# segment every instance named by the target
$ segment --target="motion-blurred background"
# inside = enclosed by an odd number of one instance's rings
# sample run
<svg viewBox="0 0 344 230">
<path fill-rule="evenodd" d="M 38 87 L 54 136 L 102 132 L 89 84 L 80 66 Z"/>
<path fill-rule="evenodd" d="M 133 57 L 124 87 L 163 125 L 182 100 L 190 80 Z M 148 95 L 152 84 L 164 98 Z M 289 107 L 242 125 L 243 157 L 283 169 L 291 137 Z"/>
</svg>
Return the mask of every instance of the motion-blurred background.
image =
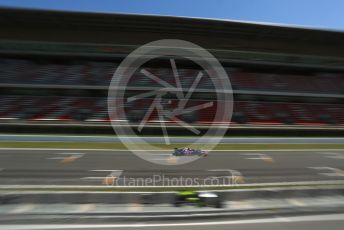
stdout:
<svg viewBox="0 0 344 230">
<path fill-rule="evenodd" d="M 276 229 L 268 223 L 279 223 L 278 227 L 286 229 L 292 228 L 289 222 L 298 222 L 300 229 L 342 229 L 344 201 L 343 197 L 344 71 L 344 35 L 339 7 L 330 12 L 327 3 L 313 9 L 313 1 L 294 1 L 295 12 L 274 3 L 279 15 L 294 20 L 291 13 L 324 12 L 315 16 L 317 23 L 297 26 L 228 20 L 217 20 L 230 12 L 234 14 L 245 11 L 239 5 L 227 6 L 224 1 L 215 1 L 214 8 L 202 8 L 209 14 L 196 15 L 198 1 L 184 1 L 185 10 L 172 15 L 199 16 L 203 18 L 167 16 L 170 2 L 163 8 L 155 7 L 153 11 L 141 10 L 129 3 L 130 10 L 119 11 L 133 14 L 99 12 L 98 2 L 68 5 L 64 0 L 60 8 L 50 1 L 50 9 L 15 8 L 19 6 L 43 8 L 30 1 L 25 3 L 0 1 L 0 229 L 86 229 L 147 227 L 202 229 L 200 225 L 214 229 L 228 229 L 232 220 L 239 220 L 244 229 Z M 219 60 L 227 73 L 233 90 L 218 92 L 207 71 L 185 57 L 165 56 L 148 61 L 142 67 L 168 84 L 175 85 L 170 59 L 175 60 L 183 91 L 188 92 L 201 70 L 204 75 L 187 103 L 187 108 L 211 102 L 212 106 L 179 115 L 176 119 L 160 118 L 156 110 L 149 116 L 141 132 L 137 130 L 154 99 L 154 95 L 135 100 L 126 99 L 161 89 L 162 85 L 137 70 L 124 86 L 115 77 L 111 89 L 124 95 L 123 112 L 110 117 L 108 113 L 108 90 L 116 69 L 127 55 L 144 44 L 161 39 L 182 39 L 196 44 L 207 50 Z M 181 121 L 204 133 L 213 125 L 220 129 L 230 127 L 219 146 L 190 164 L 177 164 L 185 156 L 173 155 L 173 148 L 183 148 L 197 139 L 195 133 L 180 125 Z M 124 137 L 132 143 L 138 142 L 138 151 L 144 150 L 142 142 L 158 145 L 161 149 L 147 149 L 156 160 L 157 165 L 138 157 L 123 145 L 111 126 L 133 128 L 143 139 L 132 136 Z M 215 120 L 215 113 L 224 106 L 217 94 L 233 93 L 233 116 Z M 163 94 L 161 103 L 165 111 L 174 111 L 181 102 L 174 91 Z M 203 184 L 184 186 L 186 180 L 206 181 L 210 178 L 225 178 L 227 182 L 215 185 Z M 276 12 L 263 1 L 253 1 L 248 14 L 253 15 L 265 9 Z M 157 177 L 164 178 L 156 184 L 128 186 L 130 181 Z M 172 145 L 165 145 L 161 123 L 165 125 L 172 141 Z M 322 29 L 322 22 L 330 19 L 337 23 Z M 166 187 L 164 181 L 177 179 L 178 184 Z M 139 13 L 154 13 L 159 15 L 145 15 Z M 205 19 L 207 15 L 217 19 Z"/>
<path fill-rule="evenodd" d="M 343 62 L 343 33 L 331 31 L 219 21 L 152 16 L 81 13 L 12 9 L 2 8 L 0 16 L 1 37 L 0 46 L 0 85 L 1 89 L 0 108 L 0 120 L 3 131 L 36 129 L 48 131 L 49 124 L 54 126 L 54 131 L 66 129 L 55 129 L 57 124 L 61 126 L 66 124 L 78 133 L 81 125 L 86 125 L 88 132 L 113 132 L 103 127 L 109 124 L 106 98 L 109 85 L 114 72 L 122 59 L 130 52 L 139 46 L 151 41 L 166 38 L 175 38 L 189 40 L 206 48 L 221 61 L 229 76 L 234 92 L 234 108 L 232 124 L 246 128 L 263 126 L 268 129 L 275 126 L 283 129 L 289 126 L 298 126 L 305 130 L 315 127 L 340 129 L 344 123 L 343 110 L 343 93 L 344 85 Z M 115 118 L 120 123 L 124 118 L 136 124 L 144 115 L 151 102 L 150 98 L 124 104 L 128 116 Z M 161 86 L 137 72 L 130 82 L 126 90 L 132 94 L 145 92 Z M 192 98 L 192 103 L 196 104 L 214 99 L 213 86 L 209 78 L 203 78 Z M 212 122 L 215 107 L 193 112 L 182 117 L 185 121 L 199 125 L 206 125 Z M 199 70 L 182 60 L 176 60 L 180 76 L 185 87 L 190 86 Z M 173 77 L 170 67 L 161 63 L 150 63 L 147 68 L 168 82 L 173 82 Z M 174 95 L 167 95 L 166 103 L 173 107 Z M 153 114 L 149 120 L 152 125 L 158 120 Z M 101 124 L 102 126 L 87 126 L 88 124 Z M 169 124 L 174 121 L 166 120 Z"/>
</svg>

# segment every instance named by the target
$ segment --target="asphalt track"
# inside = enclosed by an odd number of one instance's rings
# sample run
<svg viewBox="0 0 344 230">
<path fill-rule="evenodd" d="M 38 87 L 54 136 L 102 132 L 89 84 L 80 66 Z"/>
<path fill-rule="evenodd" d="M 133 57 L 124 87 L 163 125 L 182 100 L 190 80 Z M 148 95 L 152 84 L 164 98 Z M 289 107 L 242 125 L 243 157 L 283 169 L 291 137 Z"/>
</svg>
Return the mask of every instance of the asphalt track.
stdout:
<svg viewBox="0 0 344 230">
<path fill-rule="evenodd" d="M 229 229 L 236 230 L 255 230 L 278 229 L 292 229 L 315 230 L 331 229 L 332 230 L 340 230 L 343 228 L 344 220 L 344 214 L 324 214 L 320 215 L 298 216 L 291 216 L 287 217 L 281 216 L 275 216 L 266 218 L 235 220 L 222 219 L 215 221 L 206 221 L 208 220 L 189 222 L 184 221 L 172 222 L 156 222 L 152 221 L 148 222 L 135 222 L 128 224 L 115 223 L 115 224 L 108 223 L 96 224 L 85 224 L 81 219 L 80 224 L 76 224 L 79 220 L 73 220 L 72 223 L 56 223 L 56 219 L 50 224 L 35 224 L 34 222 L 23 224 L 14 224 L 0 225 L 1 228 L 9 230 L 21 230 L 64 229 L 94 230 L 119 229 L 152 229 L 175 230 L 204 230 L 208 229 L 217 230 L 225 230 Z"/>
<path fill-rule="evenodd" d="M 103 179 L 114 176 L 119 178 L 114 185 L 142 185 L 138 183 L 147 183 L 143 185 L 192 185 L 213 183 L 212 185 L 232 183 L 229 178 L 240 175 L 240 179 L 236 183 L 263 183 L 309 181 L 344 180 L 344 150 L 289 150 L 253 151 L 212 151 L 208 157 L 202 158 L 186 165 L 170 166 L 153 164 L 143 160 L 128 151 L 120 150 L 75 150 L 61 149 L 57 150 L 49 149 L 0 149 L 0 185 L 101 185 L 107 182 L 110 186 L 114 183 Z M 162 161 L 178 160 L 178 158 L 171 158 L 169 151 L 164 152 L 153 152 Z M 151 178 L 144 182 L 136 178 Z M 208 178 L 215 178 L 219 179 L 209 182 Z M 132 178 L 137 179 L 133 184 Z M 189 178 L 193 178 L 191 183 Z"/>
</svg>

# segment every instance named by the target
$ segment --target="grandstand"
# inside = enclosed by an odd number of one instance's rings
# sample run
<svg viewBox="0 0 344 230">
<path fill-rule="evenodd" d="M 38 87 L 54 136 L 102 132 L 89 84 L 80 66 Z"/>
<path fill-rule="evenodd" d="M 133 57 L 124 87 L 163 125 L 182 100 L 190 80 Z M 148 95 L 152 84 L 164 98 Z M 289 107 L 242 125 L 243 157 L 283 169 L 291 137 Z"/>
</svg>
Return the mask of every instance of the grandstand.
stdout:
<svg viewBox="0 0 344 230">
<path fill-rule="evenodd" d="M 108 88 L 114 72 L 122 59 L 134 49 L 148 42 L 160 39 L 181 39 L 193 42 L 209 50 L 222 64 L 230 77 L 234 94 L 234 110 L 232 122 L 235 126 L 247 129 L 271 126 L 281 129 L 289 127 L 302 127 L 306 129 L 314 127 L 344 129 L 344 43 L 344 33 L 340 32 L 226 21 L 172 17 L 69 12 L 14 9 L 2 8 L 0 12 L 0 27 L 2 32 L 0 36 L 0 86 L 1 90 L 0 107 L 0 121 L 2 126 L 11 125 L 78 125 L 100 124 L 109 127 L 106 98 Z M 127 116 L 115 118 L 119 123 L 125 118 L 136 125 L 153 99 L 149 98 L 126 104 Z M 190 102 L 195 105 L 214 99 L 213 85 L 208 77 L 201 81 L 197 91 Z M 133 94 L 153 89 L 159 86 L 139 73 L 135 73 L 126 90 Z M 183 119 L 196 125 L 206 126 L 212 123 L 215 108 L 209 108 L 187 115 Z M 198 71 L 197 66 L 190 65 L 184 60 L 176 60 L 180 67 L 180 76 L 185 87 L 191 84 Z M 162 60 L 147 64 L 147 68 L 158 76 L 164 77 L 166 81 L 171 81 L 172 73 Z M 168 106 L 173 107 L 176 103 L 174 97 L 170 96 Z M 152 125 L 157 119 L 155 114 L 148 119 Z M 174 124 L 173 120 L 165 120 L 169 124 Z"/>
</svg>

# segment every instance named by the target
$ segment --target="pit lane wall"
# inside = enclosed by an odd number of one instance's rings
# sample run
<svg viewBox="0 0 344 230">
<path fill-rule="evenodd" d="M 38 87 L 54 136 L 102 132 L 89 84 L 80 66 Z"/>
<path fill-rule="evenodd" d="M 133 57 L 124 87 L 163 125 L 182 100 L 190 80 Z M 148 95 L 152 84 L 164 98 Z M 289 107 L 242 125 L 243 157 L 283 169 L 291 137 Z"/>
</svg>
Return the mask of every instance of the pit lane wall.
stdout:
<svg viewBox="0 0 344 230">
<path fill-rule="evenodd" d="M 65 122 L 28 122 L 6 121 L 4 122 L 0 122 L 0 128 L 3 133 L 29 133 L 74 134 L 114 134 L 113 129 L 109 123 L 105 122 L 100 122 L 96 123 L 92 122 L 81 122 L 77 123 Z M 320 137 L 329 136 L 344 136 L 344 126 L 324 125 L 313 126 L 307 125 L 248 125 L 244 125 L 233 124 L 229 128 L 225 136 L 306 136 L 316 136 Z M 160 125 L 146 125 L 140 134 L 141 135 L 149 135 L 151 136 L 162 135 L 162 131 Z M 193 134 L 178 126 L 171 124 L 167 126 L 169 135 L 182 136 L 187 136 Z M 210 126 L 204 125 L 195 125 L 194 127 L 201 131 L 201 133 L 205 133 Z M 135 129 L 136 125 L 134 123 L 131 127 Z"/>
<path fill-rule="evenodd" d="M 66 203 L 75 204 L 97 203 L 112 204 L 126 204 L 130 203 L 147 204 L 152 204 L 173 203 L 175 199 L 175 192 L 84 192 L 69 192 L 65 191 L 61 192 L 40 192 L 28 191 L 8 192 L 2 191 L 0 194 L 0 204 L 18 204 L 22 203 L 41 204 Z M 329 186 L 327 187 L 318 188 L 312 187 L 288 188 L 271 188 L 249 189 L 220 190 L 214 191 L 220 197 L 222 201 L 238 201 L 263 198 L 268 199 L 302 198 L 308 197 L 329 196 L 344 196 L 344 186 Z"/>
</svg>

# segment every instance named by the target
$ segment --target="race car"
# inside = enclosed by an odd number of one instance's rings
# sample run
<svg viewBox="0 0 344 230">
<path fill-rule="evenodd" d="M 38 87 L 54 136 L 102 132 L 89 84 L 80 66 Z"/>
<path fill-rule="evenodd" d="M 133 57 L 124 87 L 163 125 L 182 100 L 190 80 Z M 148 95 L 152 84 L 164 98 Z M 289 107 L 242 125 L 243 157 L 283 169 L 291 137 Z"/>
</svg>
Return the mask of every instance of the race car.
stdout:
<svg viewBox="0 0 344 230">
<path fill-rule="evenodd" d="M 180 191 L 175 194 L 174 205 L 174 206 L 179 207 L 183 205 L 192 205 L 200 207 L 208 207 L 221 208 L 223 207 L 221 198 L 218 194 L 211 192 L 206 192 L 186 191 Z"/>
<path fill-rule="evenodd" d="M 184 148 L 179 148 L 181 149 L 175 148 L 173 153 L 171 154 L 174 156 L 204 156 L 204 157 L 208 156 L 208 151 L 198 149 Z"/>
</svg>

